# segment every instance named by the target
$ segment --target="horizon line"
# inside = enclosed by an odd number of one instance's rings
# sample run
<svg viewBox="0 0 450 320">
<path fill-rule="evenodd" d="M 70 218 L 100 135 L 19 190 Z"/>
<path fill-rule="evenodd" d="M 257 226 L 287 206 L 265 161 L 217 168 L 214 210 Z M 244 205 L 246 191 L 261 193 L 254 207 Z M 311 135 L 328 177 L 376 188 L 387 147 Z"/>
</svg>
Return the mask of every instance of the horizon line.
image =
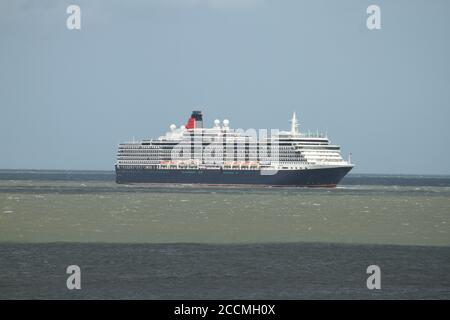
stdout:
<svg viewBox="0 0 450 320">
<path fill-rule="evenodd" d="M 27 172 L 33 171 L 66 172 L 96 172 L 111 173 L 115 173 L 114 169 L 109 170 L 105 169 L 43 169 L 17 168 L 11 169 L 13 168 L 0 168 L 0 172 L 3 171 L 29 171 Z M 350 172 L 347 176 L 367 175 L 378 176 L 418 176 L 441 177 L 450 177 L 450 173 L 445 173 L 441 174 L 435 173 L 372 173 L 368 172 L 364 173 L 355 173 Z"/>
</svg>

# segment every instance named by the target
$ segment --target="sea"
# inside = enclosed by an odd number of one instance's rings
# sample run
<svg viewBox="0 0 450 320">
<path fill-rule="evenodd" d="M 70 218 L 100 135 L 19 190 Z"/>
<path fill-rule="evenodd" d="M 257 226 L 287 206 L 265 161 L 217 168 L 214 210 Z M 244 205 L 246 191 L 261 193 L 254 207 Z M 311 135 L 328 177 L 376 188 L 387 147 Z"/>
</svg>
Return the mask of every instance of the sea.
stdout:
<svg viewBox="0 0 450 320">
<path fill-rule="evenodd" d="M 0 299 L 450 299 L 450 176 L 374 175 L 349 174 L 336 189 L 319 188 L 181 185 L 124 185 L 115 183 L 114 171 L 78 171 L 0 170 Z M 80 267 L 81 289 L 69 290 L 67 267 L 74 265 Z M 378 266 L 379 288 L 368 288 L 369 266 Z"/>
</svg>

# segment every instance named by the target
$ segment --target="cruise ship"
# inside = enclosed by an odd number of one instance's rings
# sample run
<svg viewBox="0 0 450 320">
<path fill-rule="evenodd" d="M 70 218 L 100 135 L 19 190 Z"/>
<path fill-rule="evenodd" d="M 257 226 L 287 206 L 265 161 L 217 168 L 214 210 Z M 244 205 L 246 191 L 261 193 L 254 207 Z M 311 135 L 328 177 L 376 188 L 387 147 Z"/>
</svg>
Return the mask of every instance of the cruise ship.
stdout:
<svg viewBox="0 0 450 320">
<path fill-rule="evenodd" d="M 326 134 L 300 132 L 295 111 L 292 117 L 290 131 L 242 129 L 231 129 L 228 120 L 215 120 L 212 127 L 204 128 L 202 111 L 193 111 L 186 124 L 179 127 L 173 124 L 165 135 L 155 139 L 128 142 L 119 144 L 115 169 L 117 183 L 132 184 L 132 183 L 234 185 L 300 186 L 311 187 L 335 187 L 354 166 L 349 159 L 344 161 L 340 152 L 340 146 L 331 144 Z"/>
</svg>

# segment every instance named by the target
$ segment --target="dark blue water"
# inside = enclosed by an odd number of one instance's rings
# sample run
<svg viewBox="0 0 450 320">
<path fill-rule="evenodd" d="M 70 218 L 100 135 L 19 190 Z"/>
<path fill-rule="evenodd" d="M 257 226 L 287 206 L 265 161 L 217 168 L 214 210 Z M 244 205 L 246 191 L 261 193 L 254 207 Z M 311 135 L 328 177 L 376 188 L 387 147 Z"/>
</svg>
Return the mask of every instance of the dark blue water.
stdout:
<svg viewBox="0 0 450 320">
<path fill-rule="evenodd" d="M 450 248 L 440 247 L 353 245 L 301 243 L 229 245 L 183 244 L 0 244 L 1 267 L 0 282 L 0 299 L 7 299 L 166 299 L 450 299 Z M 81 269 L 81 290 L 67 290 L 66 285 L 66 266 L 76 263 Z M 366 267 L 375 263 L 381 267 L 381 290 L 368 290 L 366 286 Z"/>
</svg>

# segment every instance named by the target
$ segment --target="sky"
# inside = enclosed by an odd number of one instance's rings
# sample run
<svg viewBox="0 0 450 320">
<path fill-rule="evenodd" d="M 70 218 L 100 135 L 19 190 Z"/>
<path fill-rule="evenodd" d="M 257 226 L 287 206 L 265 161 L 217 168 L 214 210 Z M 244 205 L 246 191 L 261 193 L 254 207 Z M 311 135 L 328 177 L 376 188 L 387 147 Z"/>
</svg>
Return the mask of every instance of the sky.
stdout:
<svg viewBox="0 0 450 320">
<path fill-rule="evenodd" d="M 168 131 L 169 124 L 184 125 L 192 110 L 203 110 L 205 125 L 212 126 L 214 119 L 229 119 L 232 128 L 264 128 L 289 129 L 292 112 L 297 111 L 301 130 L 326 131 L 332 142 L 341 146 L 344 159 L 351 151 L 356 173 L 397 174 L 450 174 L 450 18 L 450 1 L 446 0 L 340 0 L 105 0 L 1 0 L 0 5 L 0 169 L 113 170 L 118 143 L 134 139 L 158 137 Z M 66 9 L 71 3 L 81 7 L 81 30 L 68 30 Z M 381 30 L 368 30 L 366 9 L 373 3 L 381 8 Z"/>
</svg>

